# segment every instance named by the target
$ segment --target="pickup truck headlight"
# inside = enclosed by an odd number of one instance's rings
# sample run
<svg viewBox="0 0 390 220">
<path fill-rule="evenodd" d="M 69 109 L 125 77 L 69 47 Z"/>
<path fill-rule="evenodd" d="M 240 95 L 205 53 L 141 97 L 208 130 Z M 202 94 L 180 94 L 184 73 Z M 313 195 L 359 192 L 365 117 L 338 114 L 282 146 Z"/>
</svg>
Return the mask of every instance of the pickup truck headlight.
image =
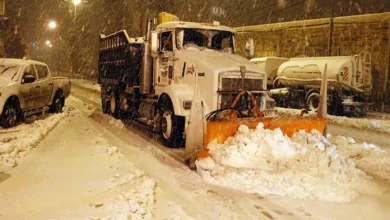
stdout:
<svg viewBox="0 0 390 220">
<path fill-rule="evenodd" d="M 186 100 L 184 101 L 183 102 L 183 108 L 187 110 L 191 109 L 192 101 L 190 100 Z"/>
</svg>

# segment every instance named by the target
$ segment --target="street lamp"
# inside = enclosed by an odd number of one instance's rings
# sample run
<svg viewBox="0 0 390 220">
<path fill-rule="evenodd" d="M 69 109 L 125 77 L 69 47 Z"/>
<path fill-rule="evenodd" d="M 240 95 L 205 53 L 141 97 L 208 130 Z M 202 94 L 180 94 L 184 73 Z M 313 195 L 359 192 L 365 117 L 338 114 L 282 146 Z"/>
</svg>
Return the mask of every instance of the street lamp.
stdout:
<svg viewBox="0 0 390 220">
<path fill-rule="evenodd" d="M 51 29 L 55 29 L 57 27 L 57 23 L 54 21 L 50 21 L 48 25 L 49 28 Z"/>
<path fill-rule="evenodd" d="M 78 6 L 81 2 L 81 0 L 73 0 L 73 3 L 75 7 L 74 12 L 74 23 L 76 21 L 77 13 L 77 4 Z"/>
<path fill-rule="evenodd" d="M 58 40 L 57 40 L 55 36 L 55 39 L 58 41 L 54 43 L 57 45 L 58 52 L 57 69 L 57 74 L 61 73 L 60 72 L 60 54 L 61 46 L 60 42 L 61 38 L 59 35 Z M 53 30 L 57 28 L 57 23 L 54 21 L 50 21 L 48 25 L 49 29 Z M 50 48 L 51 47 L 53 46 L 49 40 L 47 41 L 46 42 L 46 46 L 47 44 Z M 57 31 L 58 33 L 58 30 Z"/>
<path fill-rule="evenodd" d="M 72 36 L 73 40 L 73 46 L 77 45 L 76 44 L 76 27 L 77 11 L 77 5 L 78 5 L 83 1 L 81 0 L 72 0 L 72 2 L 74 5 L 74 10 L 73 25 L 73 29 L 72 33 L 73 32 Z M 72 63 L 71 74 L 73 77 L 74 73 L 75 59 L 72 55 Z M 72 52 L 73 54 L 73 51 Z"/>
</svg>

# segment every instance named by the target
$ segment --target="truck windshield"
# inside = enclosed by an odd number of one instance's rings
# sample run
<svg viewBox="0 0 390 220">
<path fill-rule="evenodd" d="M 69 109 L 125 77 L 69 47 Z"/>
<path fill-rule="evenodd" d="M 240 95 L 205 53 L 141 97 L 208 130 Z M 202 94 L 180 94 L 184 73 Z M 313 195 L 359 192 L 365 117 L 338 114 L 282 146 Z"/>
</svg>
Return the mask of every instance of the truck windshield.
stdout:
<svg viewBox="0 0 390 220">
<path fill-rule="evenodd" d="M 20 67 L 20 66 L 15 65 L 11 66 L 7 65 L 0 65 L 0 78 L 5 78 L 11 80 L 17 81 L 18 77 L 18 71 Z"/>
<path fill-rule="evenodd" d="M 202 50 L 206 48 L 216 50 L 223 52 L 233 53 L 235 52 L 234 43 L 234 34 L 230 32 L 226 31 L 213 30 L 201 29 L 191 29 L 183 28 L 176 30 L 176 43 L 178 49 L 186 49 L 195 48 L 199 50 Z"/>
</svg>

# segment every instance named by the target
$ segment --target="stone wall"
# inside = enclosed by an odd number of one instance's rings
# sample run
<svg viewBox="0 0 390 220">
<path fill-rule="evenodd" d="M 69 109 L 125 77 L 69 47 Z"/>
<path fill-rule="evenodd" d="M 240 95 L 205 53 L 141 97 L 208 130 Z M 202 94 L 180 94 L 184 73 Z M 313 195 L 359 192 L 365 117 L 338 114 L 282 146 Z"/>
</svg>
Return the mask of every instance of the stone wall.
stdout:
<svg viewBox="0 0 390 220">
<path fill-rule="evenodd" d="M 362 51 L 368 51 L 372 56 L 372 65 L 378 73 L 377 80 L 377 84 L 373 90 L 372 99 L 376 104 L 375 106 L 377 110 L 390 111 L 390 74 L 389 70 L 390 48 L 390 43 L 389 39 L 390 33 L 390 13 L 384 13 L 380 14 L 375 14 L 345 17 L 338 17 L 334 19 L 330 53 L 332 56 L 341 55 L 352 55 L 357 54 Z M 254 26 L 237 27 L 237 47 L 240 54 L 246 56 L 244 49 L 245 43 L 249 38 L 253 38 L 255 45 L 255 57 L 276 56 L 282 57 L 315 56 L 328 56 L 328 52 L 330 28 L 330 19 L 318 19 L 311 20 L 270 24 Z"/>
</svg>

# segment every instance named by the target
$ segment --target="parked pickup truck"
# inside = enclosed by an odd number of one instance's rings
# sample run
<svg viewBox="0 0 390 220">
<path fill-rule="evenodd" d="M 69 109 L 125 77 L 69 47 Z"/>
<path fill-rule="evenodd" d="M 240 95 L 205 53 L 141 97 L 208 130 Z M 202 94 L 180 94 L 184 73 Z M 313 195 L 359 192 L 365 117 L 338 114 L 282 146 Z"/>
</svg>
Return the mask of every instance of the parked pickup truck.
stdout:
<svg viewBox="0 0 390 220">
<path fill-rule="evenodd" d="M 55 113 L 61 112 L 65 102 L 65 98 L 69 97 L 71 84 L 69 80 L 65 77 L 52 77 L 51 73 L 47 65 L 41 62 L 31 60 L 13 59 L 0 59 L 0 125 L 4 128 L 9 128 L 15 126 L 16 122 L 30 115 L 48 111 Z"/>
</svg>

